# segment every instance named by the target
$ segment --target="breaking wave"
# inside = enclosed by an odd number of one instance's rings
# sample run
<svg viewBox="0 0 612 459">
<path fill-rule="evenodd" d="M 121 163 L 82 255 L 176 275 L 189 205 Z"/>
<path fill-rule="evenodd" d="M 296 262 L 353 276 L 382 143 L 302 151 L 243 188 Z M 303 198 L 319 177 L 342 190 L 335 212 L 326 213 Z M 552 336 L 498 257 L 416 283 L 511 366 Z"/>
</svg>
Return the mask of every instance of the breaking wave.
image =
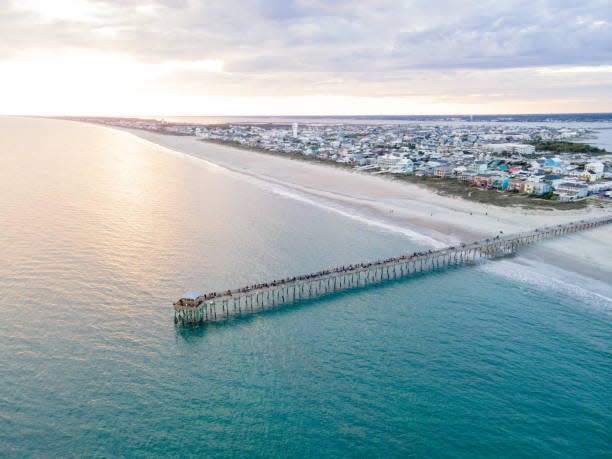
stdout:
<svg viewBox="0 0 612 459">
<path fill-rule="evenodd" d="M 562 295 L 566 295 L 612 315 L 612 287 L 605 283 L 574 272 L 568 271 L 549 264 L 535 261 L 522 257 L 518 259 L 506 259 L 480 265 L 479 269 L 489 273 L 507 278 L 517 282 L 533 286 L 543 291 L 554 291 Z M 588 284 L 588 289 L 582 286 Z"/>
</svg>

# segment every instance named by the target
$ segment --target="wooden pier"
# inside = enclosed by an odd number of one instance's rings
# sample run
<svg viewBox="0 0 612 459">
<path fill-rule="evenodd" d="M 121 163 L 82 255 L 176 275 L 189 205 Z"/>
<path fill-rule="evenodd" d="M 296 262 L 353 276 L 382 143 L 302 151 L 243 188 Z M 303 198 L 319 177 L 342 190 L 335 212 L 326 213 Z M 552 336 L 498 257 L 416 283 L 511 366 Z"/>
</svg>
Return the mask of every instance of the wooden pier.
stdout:
<svg viewBox="0 0 612 459">
<path fill-rule="evenodd" d="M 238 289 L 182 298 L 174 303 L 174 323 L 187 324 L 224 320 L 234 316 L 250 314 L 303 300 L 308 300 L 346 290 L 364 287 L 384 282 L 408 277 L 415 274 L 439 270 L 452 266 L 476 264 L 493 259 L 512 255 L 520 248 L 542 240 L 554 238 L 612 223 L 612 216 L 593 220 L 585 220 L 549 227 L 539 228 L 531 231 L 507 236 L 501 235 L 468 244 L 462 244 L 437 250 L 429 250 L 378 261 L 355 264 L 270 282 L 243 287 Z"/>
</svg>

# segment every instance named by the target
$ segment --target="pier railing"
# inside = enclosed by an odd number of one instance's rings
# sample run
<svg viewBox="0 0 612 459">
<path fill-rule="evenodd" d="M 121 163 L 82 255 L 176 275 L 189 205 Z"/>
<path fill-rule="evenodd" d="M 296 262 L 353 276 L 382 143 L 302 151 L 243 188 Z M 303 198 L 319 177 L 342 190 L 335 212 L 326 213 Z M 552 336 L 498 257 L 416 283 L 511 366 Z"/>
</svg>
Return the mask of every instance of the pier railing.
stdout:
<svg viewBox="0 0 612 459">
<path fill-rule="evenodd" d="M 407 277 L 415 274 L 429 272 L 453 266 L 475 264 L 488 260 L 512 255 L 520 248 L 542 240 L 554 238 L 612 223 L 612 216 L 602 218 L 575 222 L 539 228 L 531 231 L 510 235 L 499 235 L 479 241 L 435 250 L 428 250 L 377 261 L 359 263 L 249 286 L 222 292 L 213 292 L 193 298 L 183 298 L 174 303 L 175 323 L 185 324 L 222 320 L 234 316 L 249 314 L 287 304 L 319 297 L 350 289 L 359 288 Z"/>
</svg>

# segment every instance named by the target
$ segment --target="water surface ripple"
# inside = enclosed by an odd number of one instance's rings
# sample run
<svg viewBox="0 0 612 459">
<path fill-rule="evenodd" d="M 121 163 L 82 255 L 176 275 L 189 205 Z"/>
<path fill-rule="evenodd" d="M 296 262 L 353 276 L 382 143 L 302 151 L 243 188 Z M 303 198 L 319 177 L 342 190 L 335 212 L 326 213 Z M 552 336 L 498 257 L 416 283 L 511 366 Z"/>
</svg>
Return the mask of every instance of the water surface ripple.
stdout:
<svg viewBox="0 0 612 459">
<path fill-rule="evenodd" d="M 419 248 L 416 242 L 262 189 L 197 159 L 172 153 L 123 133 L 62 121 L 3 118 L 0 127 L 0 457 L 135 456 L 339 457 L 475 456 L 605 456 L 611 454 L 612 328 L 609 315 L 579 299 L 478 268 L 457 269 L 338 296 L 228 323 L 190 329 L 174 327 L 170 302 L 184 290 L 225 288 Z"/>
</svg>

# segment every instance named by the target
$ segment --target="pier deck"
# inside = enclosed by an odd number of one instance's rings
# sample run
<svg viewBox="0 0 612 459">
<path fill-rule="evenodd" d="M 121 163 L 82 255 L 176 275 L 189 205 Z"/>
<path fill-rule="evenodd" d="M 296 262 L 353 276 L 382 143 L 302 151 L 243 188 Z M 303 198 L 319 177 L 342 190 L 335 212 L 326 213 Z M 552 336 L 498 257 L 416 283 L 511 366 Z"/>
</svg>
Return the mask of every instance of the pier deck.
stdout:
<svg viewBox="0 0 612 459">
<path fill-rule="evenodd" d="M 403 255 L 388 259 L 339 267 L 318 272 L 244 287 L 219 293 L 215 292 L 189 298 L 183 298 L 174 303 L 174 319 L 176 323 L 185 324 L 224 320 L 234 316 L 250 314 L 271 308 L 351 289 L 364 287 L 384 282 L 408 277 L 415 274 L 429 272 L 453 266 L 475 264 L 493 259 L 512 255 L 520 248 L 542 240 L 554 238 L 612 223 L 612 216 L 592 220 L 586 220 L 537 229 L 512 235 L 501 235 L 467 244 Z"/>
</svg>

